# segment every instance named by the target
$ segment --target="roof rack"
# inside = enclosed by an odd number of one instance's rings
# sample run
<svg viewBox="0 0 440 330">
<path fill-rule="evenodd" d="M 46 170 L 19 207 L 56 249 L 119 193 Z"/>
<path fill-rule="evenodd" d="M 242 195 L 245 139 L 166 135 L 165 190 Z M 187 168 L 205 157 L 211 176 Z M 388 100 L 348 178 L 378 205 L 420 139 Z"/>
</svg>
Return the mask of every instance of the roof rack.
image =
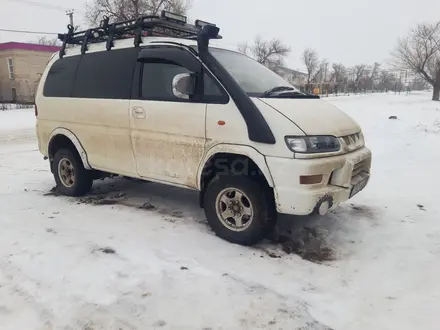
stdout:
<svg viewBox="0 0 440 330">
<path fill-rule="evenodd" d="M 155 15 L 156 16 L 147 15 L 134 19 L 121 22 L 110 23 L 109 17 L 104 17 L 99 27 L 92 28 L 83 31 L 75 32 L 73 25 L 68 25 L 68 32 L 65 34 L 58 34 L 58 38 L 63 42 L 59 55 L 61 59 L 64 56 L 67 45 L 81 45 L 81 53 L 84 54 L 88 51 L 88 44 L 93 43 L 106 42 L 106 48 L 109 52 L 114 46 L 113 40 L 121 39 L 134 38 L 134 46 L 139 47 L 142 42 L 142 37 L 147 36 L 159 36 L 189 39 L 197 39 L 197 37 L 204 26 L 215 26 L 214 24 L 199 20 L 196 20 L 194 25 L 187 23 L 187 17 L 166 11 L 162 11 L 161 16 Z M 216 39 L 222 38 L 219 34 Z"/>
</svg>

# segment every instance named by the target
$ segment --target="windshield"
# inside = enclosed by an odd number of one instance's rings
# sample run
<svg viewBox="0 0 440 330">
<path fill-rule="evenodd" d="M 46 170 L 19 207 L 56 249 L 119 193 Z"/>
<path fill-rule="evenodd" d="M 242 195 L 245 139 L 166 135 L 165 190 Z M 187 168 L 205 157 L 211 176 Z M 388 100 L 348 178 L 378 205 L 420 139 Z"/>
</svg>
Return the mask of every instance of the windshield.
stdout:
<svg viewBox="0 0 440 330">
<path fill-rule="evenodd" d="M 247 93 L 251 96 L 260 96 L 266 92 L 278 86 L 288 86 L 294 88 L 294 87 L 281 77 L 263 65 L 247 56 L 237 52 L 216 48 L 210 48 L 210 52 L 225 68 L 240 85 L 246 93 Z"/>
</svg>

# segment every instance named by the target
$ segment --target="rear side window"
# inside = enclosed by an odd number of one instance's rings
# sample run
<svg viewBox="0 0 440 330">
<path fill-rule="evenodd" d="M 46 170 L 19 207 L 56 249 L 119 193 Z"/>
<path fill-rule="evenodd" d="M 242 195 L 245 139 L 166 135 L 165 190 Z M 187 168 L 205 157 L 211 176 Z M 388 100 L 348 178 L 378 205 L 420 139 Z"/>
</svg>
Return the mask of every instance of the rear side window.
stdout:
<svg viewBox="0 0 440 330">
<path fill-rule="evenodd" d="M 88 53 L 82 56 L 76 75 L 72 96 L 76 98 L 91 98 L 114 99 L 131 99 L 131 92 L 132 80 L 137 58 L 139 52 L 139 48 L 128 48 L 126 49 Z"/>
<path fill-rule="evenodd" d="M 52 66 L 49 70 L 46 80 L 43 93 L 47 97 L 71 97 L 72 89 L 76 71 L 80 60 L 80 56 L 73 56 L 71 57 L 65 57 L 54 62 Z"/>
</svg>

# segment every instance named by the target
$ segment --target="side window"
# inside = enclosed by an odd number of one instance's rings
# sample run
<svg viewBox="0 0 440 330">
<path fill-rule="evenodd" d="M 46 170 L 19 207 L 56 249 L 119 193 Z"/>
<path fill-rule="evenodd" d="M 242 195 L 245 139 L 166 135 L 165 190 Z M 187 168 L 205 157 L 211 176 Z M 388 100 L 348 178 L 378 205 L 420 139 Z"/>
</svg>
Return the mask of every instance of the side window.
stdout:
<svg viewBox="0 0 440 330">
<path fill-rule="evenodd" d="M 193 55 L 186 51 L 175 47 L 164 47 L 160 48 L 144 49 L 145 56 L 143 62 L 140 93 L 140 97 L 145 100 L 167 101 L 174 102 L 192 102 L 192 100 L 184 100 L 175 96 L 173 92 L 173 80 L 176 75 L 184 73 L 189 73 L 195 76 L 200 76 L 202 69 L 202 65 L 197 61 Z M 214 79 L 205 72 L 204 77 L 203 95 L 199 98 L 200 102 L 215 103 L 227 103 L 229 100 L 228 96 Z"/>
<path fill-rule="evenodd" d="M 87 53 L 82 56 L 77 72 L 73 88 L 72 97 L 81 98 L 121 99 L 130 99 L 133 75 L 139 50 L 139 48 L 131 48 L 91 53 Z"/>
<path fill-rule="evenodd" d="M 9 78 L 10 80 L 14 80 L 15 79 L 14 72 L 14 68 L 12 58 L 7 58 L 7 62 L 8 68 Z"/>
<path fill-rule="evenodd" d="M 183 101 L 175 96 L 174 96 L 172 88 L 172 83 L 175 76 L 182 73 L 195 73 L 188 69 L 175 63 L 156 60 L 151 62 L 145 62 L 143 66 L 141 95 L 142 99 L 166 101 Z"/>
<path fill-rule="evenodd" d="M 197 74 L 184 66 L 169 62 L 157 60 L 153 62 L 147 62 L 143 64 L 141 98 L 147 100 L 186 102 L 181 99 L 176 97 L 173 92 L 173 80 L 176 75 L 183 73 Z M 204 80 L 204 93 L 201 102 L 216 103 L 227 103 L 228 97 L 215 80 L 205 73 Z"/>
<path fill-rule="evenodd" d="M 43 92 L 44 96 L 49 97 L 71 97 L 72 90 L 75 74 L 80 60 L 80 56 L 72 56 L 70 57 L 65 57 L 54 62 L 49 71 L 45 83 Z"/>
</svg>

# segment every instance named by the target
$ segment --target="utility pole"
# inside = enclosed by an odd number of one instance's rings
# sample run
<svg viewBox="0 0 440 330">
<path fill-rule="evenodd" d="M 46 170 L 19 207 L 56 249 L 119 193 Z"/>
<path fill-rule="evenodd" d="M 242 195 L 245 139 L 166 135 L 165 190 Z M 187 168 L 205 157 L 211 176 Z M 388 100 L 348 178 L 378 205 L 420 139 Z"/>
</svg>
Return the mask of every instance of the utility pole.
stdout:
<svg viewBox="0 0 440 330">
<path fill-rule="evenodd" d="M 73 19 L 74 11 L 73 9 L 71 10 L 66 11 L 66 15 L 69 16 L 70 21 L 70 25 L 74 26 L 74 21 Z"/>
</svg>

